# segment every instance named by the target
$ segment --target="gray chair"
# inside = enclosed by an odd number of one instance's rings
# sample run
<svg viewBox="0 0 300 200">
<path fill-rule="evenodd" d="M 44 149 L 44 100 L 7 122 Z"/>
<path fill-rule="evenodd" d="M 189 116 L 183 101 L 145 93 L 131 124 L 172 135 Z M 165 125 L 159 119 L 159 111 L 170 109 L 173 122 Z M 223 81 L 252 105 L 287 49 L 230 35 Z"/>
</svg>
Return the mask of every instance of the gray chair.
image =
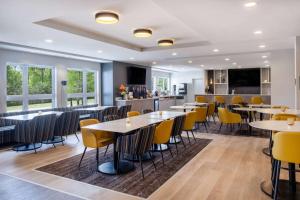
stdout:
<svg viewBox="0 0 300 200">
<path fill-rule="evenodd" d="M 143 114 L 145 114 L 153 112 L 153 110 L 151 109 L 144 109 L 143 112 Z"/>
<path fill-rule="evenodd" d="M 54 136 L 58 136 L 56 137 L 60 138 L 60 142 L 63 142 L 64 141 L 63 136 L 66 136 L 70 134 L 75 134 L 76 137 L 79 142 L 79 139 L 77 135 L 77 133 L 79 122 L 79 112 L 77 111 L 69 111 L 61 114 L 62 115 L 58 117 L 55 125 Z"/>
<path fill-rule="evenodd" d="M 102 121 L 104 121 L 104 117 L 108 115 L 117 115 L 118 113 L 118 108 L 116 106 L 112 106 L 112 107 L 105 108 L 99 116 L 99 120 Z"/>
<path fill-rule="evenodd" d="M 118 115 L 120 119 L 128 117 L 127 116 L 127 112 L 131 111 L 131 107 L 133 106 L 129 105 L 124 105 L 126 106 L 121 106 L 118 110 L 117 115 Z"/>
<path fill-rule="evenodd" d="M 130 134 L 125 136 L 119 136 L 117 142 L 116 147 L 116 151 L 120 154 L 125 154 L 135 156 L 137 156 L 139 160 L 142 172 L 142 177 L 144 178 L 143 164 L 142 160 L 142 156 L 147 153 L 148 153 L 151 159 L 153 165 L 156 170 L 156 168 L 155 163 L 150 152 L 153 142 L 154 135 L 155 133 L 155 129 L 156 125 L 151 125 L 140 129 L 136 132 L 134 134 Z"/>
<path fill-rule="evenodd" d="M 177 143 L 179 143 L 177 139 L 178 136 L 180 139 L 180 143 L 181 141 L 184 147 L 185 148 L 186 148 L 185 144 L 181 135 L 182 133 L 182 131 L 185 119 L 186 116 L 184 114 L 183 116 L 179 116 L 174 119 L 174 121 L 172 133 L 171 137 L 172 141 L 172 142 L 169 143 L 171 144 L 175 144 L 177 154 L 178 154 L 178 150 Z"/>
<path fill-rule="evenodd" d="M 119 118 L 119 116 L 117 115 L 106 115 L 108 116 L 104 116 L 104 122 L 116 120 L 120 119 Z"/>
</svg>

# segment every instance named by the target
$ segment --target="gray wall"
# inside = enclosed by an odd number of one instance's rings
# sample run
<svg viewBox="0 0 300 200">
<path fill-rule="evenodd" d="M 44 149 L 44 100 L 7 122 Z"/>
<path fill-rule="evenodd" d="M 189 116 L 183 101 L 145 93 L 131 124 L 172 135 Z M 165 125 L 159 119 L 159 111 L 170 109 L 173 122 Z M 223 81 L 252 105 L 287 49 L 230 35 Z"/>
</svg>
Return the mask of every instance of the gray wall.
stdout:
<svg viewBox="0 0 300 200">
<path fill-rule="evenodd" d="M 25 52 L 0 49 L 0 112 L 6 112 L 6 66 L 7 62 L 15 63 L 32 64 L 52 66 L 56 68 L 56 83 L 60 83 L 63 80 L 67 80 L 66 74 L 67 68 L 77 68 L 94 70 L 98 72 L 98 80 L 100 77 L 100 64 L 95 62 L 91 62 L 65 58 L 61 57 L 44 55 Z M 64 100 L 66 96 L 63 91 L 61 84 L 56 84 L 56 97 L 58 106 L 65 106 Z M 98 91 L 97 100 L 100 105 L 100 93 L 101 95 L 100 85 L 98 85 Z"/>
<path fill-rule="evenodd" d="M 113 91 L 114 87 L 113 81 L 111 80 L 114 80 L 113 75 L 113 63 L 102 63 L 101 66 L 101 83 L 102 81 L 101 88 L 102 93 L 101 97 L 102 101 L 101 101 L 103 105 L 112 106 L 114 101 Z"/>
</svg>

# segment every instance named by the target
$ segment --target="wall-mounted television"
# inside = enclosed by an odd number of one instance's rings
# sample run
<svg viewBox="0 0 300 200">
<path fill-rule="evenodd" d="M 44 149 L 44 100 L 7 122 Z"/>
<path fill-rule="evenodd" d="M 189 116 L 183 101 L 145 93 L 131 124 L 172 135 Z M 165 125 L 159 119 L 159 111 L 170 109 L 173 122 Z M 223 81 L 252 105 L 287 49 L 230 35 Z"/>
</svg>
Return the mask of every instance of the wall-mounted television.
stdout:
<svg viewBox="0 0 300 200">
<path fill-rule="evenodd" d="M 146 70 L 145 68 L 135 67 L 127 67 L 127 84 L 130 85 L 145 85 L 146 83 Z"/>
<path fill-rule="evenodd" d="M 259 80 L 261 79 L 260 72 L 260 68 L 248 68 L 246 69 L 229 69 L 228 72 L 229 92 L 230 94 L 234 89 L 236 94 L 260 94 L 261 81 Z"/>
</svg>

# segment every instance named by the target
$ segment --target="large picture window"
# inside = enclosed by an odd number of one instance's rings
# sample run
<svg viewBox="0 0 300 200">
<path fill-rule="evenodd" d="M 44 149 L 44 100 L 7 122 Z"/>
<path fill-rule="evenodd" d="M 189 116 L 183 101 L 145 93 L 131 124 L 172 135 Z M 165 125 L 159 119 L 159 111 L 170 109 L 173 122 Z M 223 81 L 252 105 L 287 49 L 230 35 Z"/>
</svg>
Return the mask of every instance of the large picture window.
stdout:
<svg viewBox="0 0 300 200">
<path fill-rule="evenodd" d="M 163 77 L 155 76 L 152 78 L 153 84 L 153 89 L 161 92 L 166 92 L 170 90 L 170 79 L 167 77 Z"/>
<path fill-rule="evenodd" d="M 91 104 L 95 104 L 96 102 L 96 72 L 94 71 L 89 71 L 74 69 L 68 69 L 67 72 L 67 78 L 68 82 L 67 87 L 68 106 L 74 106 Z"/>
<path fill-rule="evenodd" d="M 50 108 L 55 106 L 55 91 L 54 87 L 55 79 L 54 73 L 55 67 L 37 65 L 19 64 L 8 63 L 6 68 L 7 86 L 7 112 L 16 111 L 38 109 Z"/>
</svg>

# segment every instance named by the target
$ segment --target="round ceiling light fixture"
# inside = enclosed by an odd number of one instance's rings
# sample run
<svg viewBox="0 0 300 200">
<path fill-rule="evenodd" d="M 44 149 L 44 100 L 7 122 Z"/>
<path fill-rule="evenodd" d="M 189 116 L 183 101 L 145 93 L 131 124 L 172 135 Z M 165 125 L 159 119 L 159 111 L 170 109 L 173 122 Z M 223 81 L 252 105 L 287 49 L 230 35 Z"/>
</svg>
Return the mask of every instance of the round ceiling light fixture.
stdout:
<svg viewBox="0 0 300 200">
<path fill-rule="evenodd" d="M 114 24 L 118 22 L 119 20 L 119 15 L 113 12 L 109 11 L 100 11 L 102 12 L 97 12 L 95 15 L 95 19 L 97 23 L 106 24 Z"/>
<path fill-rule="evenodd" d="M 158 46 L 164 47 L 168 46 L 172 46 L 174 43 L 175 42 L 171 39 L 163 39 L 158 41 Z"/>
<path fill-rule="evenodd" d="M 134 36 L 140 38 L 144 38 L 151 37 L 152 35 L 152 30 L 145 28 L 139 28 L 141 29 L 137 29 L 133 31 Z"/>
</svg>

